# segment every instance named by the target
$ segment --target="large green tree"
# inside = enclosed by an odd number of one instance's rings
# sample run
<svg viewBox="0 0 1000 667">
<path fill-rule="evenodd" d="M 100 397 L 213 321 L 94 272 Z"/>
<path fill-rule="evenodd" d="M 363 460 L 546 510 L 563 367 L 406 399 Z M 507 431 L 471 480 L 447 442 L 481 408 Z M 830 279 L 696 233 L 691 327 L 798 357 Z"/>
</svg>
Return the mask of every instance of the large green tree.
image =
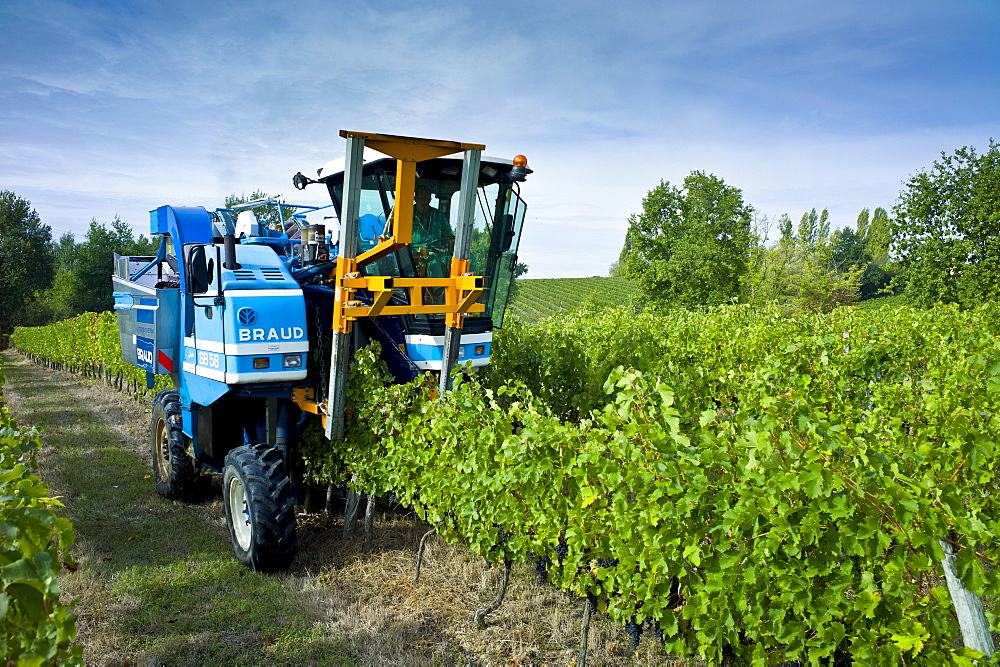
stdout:
<svg viewBox="0 0 1000 667">
<path fill-rule="evenodd" d="M 891 246 L 908 300 L 917 306 L 928 307 L 938 302 L 957 302 L 969 305 L 1000 297 L 1000 144 L 991 139 L 987 151 L 981 155 L 972 147 L 962 147 L 949 155 L 944 153 L 929 169 L 909 178 L 894 209 L 889 231 Z"/>
<path fill-rule="evenodd" d="M 881 266 L 888 262 L 890 239 L 890 223 L 888 215 L 885 209 L 881 207 L 876 207 L 873 213 L 869 214 L 869 209 L 863 209 L 857 218 L 856 227 L 856 233 L 875 263 Z"/>
<path fill-rule="evenodd" d="M 830 224 L 828 219 L 829 213 L 825 207 L 819 215 L 814 207 L 810 212 L 803 213 L 798 226 L 798 230 L 795 239 L 797 245 L 807 251 L 813 251 L 826 244 L 830 234 Z"/>
<path fill-rule="evenodd" d="M 51 240 L 51 230 L 49 226 L 42 224 L 38 215 L 29 202 L 10 191 L 4 190 L 0 192 L 0 337 L 9 334 L 17 324 L 35 324 L 37 310 L 34 306 L 37 294 L 51 285 L 54 273 L 54 261 L 48 247 Z"/>
<path fill-rule="evenodd" d="M 876 262 L 867 247 L 865 237 L 849 227 L 833 232 L 830 243 L 828 267 L 842 274 L 857 272 L 860 282 L 858 295 L 862 300 L 877 296 L 890 283 L 890 275 Z M 858 221 L 867 216 L 869 209 L 863 209 Z M 860 225 L 866 232 L 871 226 Z"/>
<path fill-rule="evenodd" d="M 53 241 L 50 245 L 50 251 L 53 257 L 55 269 L 55 274 L 51 288 L 43 292 L 39 300 L 39 306 L 43 313 L 47 323 L 65 319 L 75 314 L 71 305 L 76 262 L 76 244 L 74 234 L 67 232 L 60 236 L 58 241 Z"/>
<path fill-rule="evenodd" d="M 743 201 L 742 192 L 714 175 L 694 170 L 679 188 L 663 181 L 649 192 L 643 201 L 643 213 L 631 216 L 625 243 L 619 262 L 621 275 L 638 280 L 652 300 L 689 306 L 714 305 L 740 297 L 741 277 L 746 273 L 752 249 L 757 243 L 752 232 L 753 208 Z"/>
</svg>

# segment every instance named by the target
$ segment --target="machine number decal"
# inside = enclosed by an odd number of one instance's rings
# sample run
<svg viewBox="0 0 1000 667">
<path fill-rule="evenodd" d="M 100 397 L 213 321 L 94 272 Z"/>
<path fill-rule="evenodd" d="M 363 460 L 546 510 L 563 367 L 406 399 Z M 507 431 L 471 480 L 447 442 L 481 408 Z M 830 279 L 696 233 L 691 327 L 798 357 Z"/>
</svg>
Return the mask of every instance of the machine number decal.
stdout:
<svg viewBox="0 0 1000 667">
<path fill-rule="evenodd" d="M 220 354 L 208 352 L 203 350 L 198 350 L 198 365 L 216 369 L 220 368 Z"/>
</svg>

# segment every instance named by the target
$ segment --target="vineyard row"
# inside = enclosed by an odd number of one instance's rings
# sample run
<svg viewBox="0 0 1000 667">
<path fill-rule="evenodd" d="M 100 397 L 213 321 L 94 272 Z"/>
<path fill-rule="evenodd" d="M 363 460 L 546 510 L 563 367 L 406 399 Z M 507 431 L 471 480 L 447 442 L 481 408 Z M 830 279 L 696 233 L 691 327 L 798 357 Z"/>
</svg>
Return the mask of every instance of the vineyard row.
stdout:
<svg viewBox="0 0 1000 667">
<path fill-rule="evenodd" d="M 676 655 L 700 654 L 713 663 L 732 653 L 761 663 L 800 659 L 815 662 L 845 650 L 864 664 L 896 664 L 908 660 L 969 660 L 975 652 L 951 649 L 958 628 L 947 589 L 940 584 L 943 536 L 957 549 L 957 571 L 968 590 L 991 598 L 1000 592 L 996 481 L 1000 404 L 1000 354 L 992 319 L 984 312 L 840 309 L 829 315 L 788 315 L 778 308 L 732 306 L 707 312 L 581 314 L 549 318 L 533 326 L 515 322 L 496 336 L 492 365 L 439 400 L 423 393 L 419 385 L 387 386 L 374 350 L 363 351 L 351 374 L 349 438 L 333 445 L 317 437 L 304 443 L 306 463 L 318 482 L 350 474 L 356 489 L 372 494 L 394 492 L 451 540 L 462 540 L 492 563 L 534 562 L 541 575 L 634 629 L 655 632 Z"/>
<path fill-rule="evenodd" d="M 1000 425 L 1000 351 L 986 315 L 949 309 L 871 314 L 846 308 L 828 316 L 787 316 L 778 308 L 729 307 L 705 313 L 575 315 L 551 318 L 536 326 L 514 324 L 497 337 L 493 362 L 487 372 L 438 401 L 420 394 L 417 387 L 383 387 L 374 355 L 356 370 L 352 435 L 338 452 L 360 488 L 370 493 L 396 491 L 447 538 L 461 540 L 491 562 L 533 562 L 549 581 L 588 599 L 619 622 L 658 633 L 670 651 L 718 662 L 730 652 L 761 663 L 800 659 L 813 663 L 845 650 L 864 664 L 896 664 L 908 660 L 963 660 L 976 653 L 950 647 L 959 630 L 948 592 L 940 583 L 943 535 L 958 549 L 957 571 L 968 589 L 991 598 L 998 593 L 997 557 L 996 434 Z"/>
<path fill-rule="evenodd" d="M 61 506 L 60 501 L 49 497 L 47 487 L 33 472 L 36 468 L 35 454 L 40 446 L 37 430 L 20 428 L 3 405 L 0 395 L 0 534 L 4 538 L 0 550 L 0 654 L 8 664 L 82 664 L 82 647 L 71 645 L 77 631 L 72 606 L 61 603 L 57 576 L 63 568 L 76 568 L 68 551 L 73 542 L 73 530 L 69 520 L 54 515 L 53 508 Z M 0 370 L 0 388 L 4 382 L 4 374 Z"/>
</svg>

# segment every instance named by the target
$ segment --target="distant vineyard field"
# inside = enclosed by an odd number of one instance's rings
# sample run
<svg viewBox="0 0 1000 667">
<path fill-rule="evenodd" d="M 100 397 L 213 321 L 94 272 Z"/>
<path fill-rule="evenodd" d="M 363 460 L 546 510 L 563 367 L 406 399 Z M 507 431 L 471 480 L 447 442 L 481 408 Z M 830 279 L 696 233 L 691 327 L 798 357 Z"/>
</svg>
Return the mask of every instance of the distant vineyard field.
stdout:
<svg viewBox="0 0 1000 667">
<path fill-rule="evenodd" d="M 633 298 L 640 291 L 635 283 L 627 279 L 604 277 L 583 278 L 529 279 L 517 279 L 517 291 L 509 306 L 509 313 L 524 321 L 531 322 L 556 313 L 574 310 L 584 304 L 590 304 L 599 306 L 618 305 Z"/>
</svg>

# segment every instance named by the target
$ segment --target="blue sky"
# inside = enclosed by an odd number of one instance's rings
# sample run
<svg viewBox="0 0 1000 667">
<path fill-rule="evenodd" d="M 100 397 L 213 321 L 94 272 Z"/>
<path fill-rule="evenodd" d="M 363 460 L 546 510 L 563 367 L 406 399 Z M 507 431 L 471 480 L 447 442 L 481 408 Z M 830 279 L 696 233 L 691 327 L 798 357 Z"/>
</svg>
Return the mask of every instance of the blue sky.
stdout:
<svg viewBox="0 0 1000 667">
<path fill-rule="evenodd" d="M 139 232 L 148 233 L 148 211 L 162 204 L 219 206 L 229 193 L 260 190 L 294 196 L 289 177 L 300 170 L 308 174 L 343 151 L 340 128 L 485 143 L 490 155 L 526 154 L 535 172 L 522 189 L 530 207 L 520 251 L 532 278 L 604 275 L 619 253 L 630 214 L 640 210 L 643 195 L 662 179 L 678 184 L 693 170 L 709 171 L 739 189 L 761 215 L 799 218 L 804 210 L 828 208 L 834 228 L 851 225 L 862 207 L 892 207 L 906 178 L 963 144 L 985 148 L 990 137 L 1000 137 L 1000 2 L 993 0 L 923 1 L 703 0 L 699 2 L 350 2 L 303 0 L 291 3 L 189 1 L 36 2 L 0 0 L 0 186 L 30 200 L 53 233 L 84 233 L 90 220 L 109 221 L 117 214 Z M 315 187 L 296 200 L 317 203 L 324 194 Z"/>
</svg>

